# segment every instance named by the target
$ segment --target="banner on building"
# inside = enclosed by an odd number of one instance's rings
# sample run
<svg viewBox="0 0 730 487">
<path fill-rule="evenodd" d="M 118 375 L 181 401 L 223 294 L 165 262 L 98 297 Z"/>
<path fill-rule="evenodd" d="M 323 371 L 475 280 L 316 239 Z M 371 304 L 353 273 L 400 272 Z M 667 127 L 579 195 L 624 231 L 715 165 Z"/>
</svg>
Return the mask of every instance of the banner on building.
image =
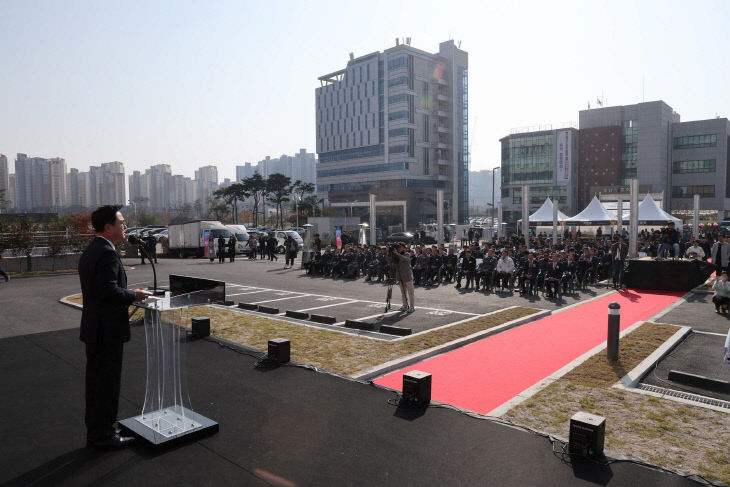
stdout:
<svg viewBox="0 0 730 487">
<path fill-rule="evenodd" d="M 557 177 L 556 182 L 560 185 L 566 185 L 570 183 L 572 147 L 572 135 L 570 131 L 566 130 L 557 132 L 556 136 L 557 156 Z"/>
</svg>

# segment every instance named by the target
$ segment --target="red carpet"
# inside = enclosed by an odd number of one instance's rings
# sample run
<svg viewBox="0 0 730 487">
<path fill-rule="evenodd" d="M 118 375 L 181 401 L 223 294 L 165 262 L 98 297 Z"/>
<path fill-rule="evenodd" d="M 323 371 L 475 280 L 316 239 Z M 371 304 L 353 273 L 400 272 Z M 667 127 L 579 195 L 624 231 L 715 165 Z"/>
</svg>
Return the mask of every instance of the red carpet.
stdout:
<svg viewBox="0 0 730 487">
<path fill-rule="evenodd" d="M 399 390 L 402 385 L 402 374 L 412 370 L 424 371 L 432 374 L 432 399 L 476 412 L 486 414 L 607 340 L 607 305 L 616 300 L 621 306 L 621 330 L 655 314 L 679 299 L 683 292 L 629 290 L 607 296 L 540 320 L 526 324 L 392 373 L 376 380 L 377 384 Z"/>
</svg>

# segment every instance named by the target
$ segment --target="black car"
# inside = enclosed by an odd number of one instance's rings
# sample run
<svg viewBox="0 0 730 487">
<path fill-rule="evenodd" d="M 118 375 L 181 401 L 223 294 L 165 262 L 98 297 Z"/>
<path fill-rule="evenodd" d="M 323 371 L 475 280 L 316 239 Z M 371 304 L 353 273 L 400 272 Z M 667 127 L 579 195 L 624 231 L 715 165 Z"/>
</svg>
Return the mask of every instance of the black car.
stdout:
<svg viewBox="0 0 730 487">
<path fill-rule="evenodd" d="M 410 232 L 397 232 L 387 236 L 385 239 L 386 243 L 392 244 L 393 243 L 403 242 L 407 244 L 413 244 L 414 240 L 414 234 Z"/>
</svg>

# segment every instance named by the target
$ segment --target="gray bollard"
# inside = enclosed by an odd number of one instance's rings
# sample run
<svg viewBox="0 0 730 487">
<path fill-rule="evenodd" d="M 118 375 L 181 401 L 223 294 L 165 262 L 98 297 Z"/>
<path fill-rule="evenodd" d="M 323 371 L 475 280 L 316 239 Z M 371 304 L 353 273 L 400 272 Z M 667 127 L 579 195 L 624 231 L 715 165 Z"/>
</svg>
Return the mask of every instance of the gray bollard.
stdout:
<svg viewBox="0 0 730 487">
<path fill-rule="evenodd" d="M 611 361 L 617 361 L 619 356 L 619 342 L 620 320 L 620 306 L 618 302 L 613 302 L 608 305 L 608 327 L 607 350 L 607 358 Z"/>
</svg>

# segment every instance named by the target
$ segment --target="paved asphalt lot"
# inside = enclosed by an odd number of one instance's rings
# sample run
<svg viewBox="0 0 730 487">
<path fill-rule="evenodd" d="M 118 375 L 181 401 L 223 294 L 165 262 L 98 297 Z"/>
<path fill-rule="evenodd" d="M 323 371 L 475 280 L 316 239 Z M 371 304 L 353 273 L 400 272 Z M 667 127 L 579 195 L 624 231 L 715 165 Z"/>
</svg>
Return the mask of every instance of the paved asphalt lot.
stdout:
<svg viewBox="0 0 730 487">
<path fill-rule="evenodd" d="M 455 288 L 453 284 L 416 289 L 416 314 L 392 313 L 382 316 L 387 287 L 382 283 L 365 282 L 363 277 L 356 280 L 325 278 L 305 275 L 298 262 L 293 269 L 284 269 L 283 258 L 276 262 L 238 258 L 234 263 L 221 264 L 203 259 L 160 259 L 157 268 L 159 284 L 167 284 L 167 277 L 170 273 L 226 281 L 229 299 L 251 303 L 286 298 L 265 304 L 278 307 L 282 311 L 329 307 L 311 311 L 334 316 L 340 322 L 351 318 L 414 328 L 414 332 L 447 324 L 512 306 L 527 306 L 544 309 L 556 309 L 608 292 L 603 285 L 565 297 L 560 302 L 537 296 L 523 297 L 516 293 L 487 293 Z M 0 282 L 0 338 L 28 333 L 35 333 L 78 327 L 79 313 L 59 303 L 58 298 L 80 292 L 78 275 L 63 275 L 13 279 L 8 283 Z M 127 271 L 129 287 L 151 285 L 153 276 L 151 264 L 140 265 L 138 259 L 124 259 L 125 265 L 133 267 Z M 394 290 L 393 306 L 397 309 L 401 303 L 397 286 Z"/>
<path fill-rule="evenodd" d="M 663 316 L 659 321 L 672 324 L 693 327 L 693 332 L 686 338 L 643 379 L 644 383 L 675 390 L 690 392 L 715 398 L 730 401 L 730 395 L 670 381 L 668 377 L 670 369 L 726 381 L 730 380 L 730 366 L 722 362 L 723 348 L 730 324 L 730 316 L 716 313 L 711 300 L 713 294 L 697 293 L 687 297 L 687 301 Z"/>
</svg>

